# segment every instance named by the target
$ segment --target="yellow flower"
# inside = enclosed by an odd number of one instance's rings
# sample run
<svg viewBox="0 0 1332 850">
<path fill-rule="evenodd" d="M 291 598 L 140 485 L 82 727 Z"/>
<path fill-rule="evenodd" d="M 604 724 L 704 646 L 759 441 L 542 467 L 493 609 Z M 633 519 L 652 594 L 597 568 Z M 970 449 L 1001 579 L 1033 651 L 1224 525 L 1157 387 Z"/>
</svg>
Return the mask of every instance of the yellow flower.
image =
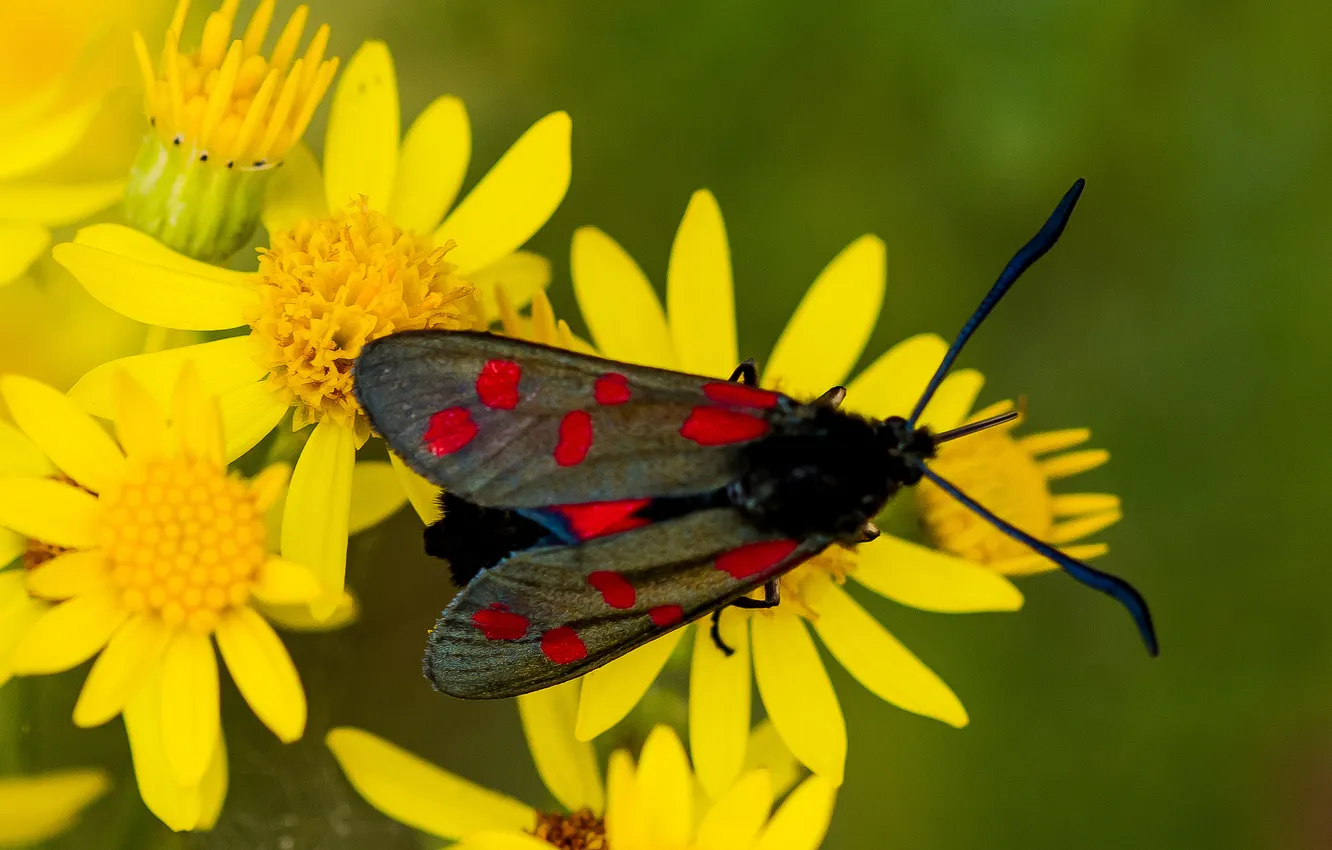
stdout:
<svg viewBox="0 0 1332 850">
<path fill-rule="evenodd" d="M 313 567 L 329 590 L 311 609 L 318 618 L 333 610 L 344 582 L 349 516 L 358 514 L 354 498 L 368 500 L 370 513 L 389 513 L 403 502 L 403 488 L 384 475 L 384 465 L 355 464 L 355 452 L 369 431 L 351 392 L 351 365 L 365 342 L 396 330 L 415 327 L 475 328 L 499 310 L 485 305 L 500 282 L 519 305 L 547 283 L 550 270 L 545 259 L 516 250 L 549 218 L 564 196 L 569 180 L 570 119 L 563 113 L 548 115 L 527 131 L 447 217 L 469 160 L 470 134 L 464 109 L 455 97 L 439 97 L 416 119 L 399 146 L 398 96 L 391 57 L 383 43 L 369 42 L 352 58 L 333 96 L 322 176 L 304 147 L 294 148 L 271 188 L 265 219 L 272 240 L 255 274 L 226 271 L 187 258 L 128 228 L 105 224 L 81 230 L 75 242 L 56 246 L 55 254 L 97 298 L 121 313 L 150 324 L 194 330 L 221 330 L 249 325 L 248 335 L 113 362 L 84 376 L 71 394 L 95 414 L 108 414 L 112 375 L 124 368 L 160 396 L 187 358 L 197 363 L 210 390 L 219 393 L 229 440 L 223 455 L 236 458 L 270 432 L 290 408 L 295 427 L 316 423 L 298 458 L 285 508 L 282 555 Z M 429 487 L 399 464 L 394 464 L 419 510 L 431 511 Z"/>
<path fill-rule="evenodd" d="M 1081 445 L 1091 438 L 1087 428 L 1042 432 L 1015 439 L 1012 434 L 1020 419 L 940 446 L 931 468 L 1007 521 L 1038 538 L 1055 545 L 1074 558 L 1086 560 L 1106 554 L 1108 546 L 1102 543 L 1067 545 L 1115 524 L 1122 517 L 1119 498 L 1111 494 L 1095 493 L 1051 494 L 1049 482 L 1099 467 L 1109 460 L 1109 453 L 1100 449 L 1065 450 Z M 993 527 L 926 479 L 915 488 L 916 505 L 927 535 L 939 548 L 1011 576 L 1056 570 L 1058 566 Z M 976 421 L 1010 411 L 1012 402 L 1001 402 L 976 412 L 966 421 Z"/>
<path fill-rule="evenodd" d="M 338 60 L 323 58 L 330 37 L 327 24 L 319 27 L 302 56 L 296 56 L 309 7 L 298 6 L 266 57 L 262 46 L 274 13 L 274 0 L 261 0 L 241 38 L 231 39 L 239 0 L 227 0 L 207 18 L 198 47 L 190 53 L 181 50 L 181 37 L 190 0 L 179 0 L 156 69 L 142 34 L 134 34 L 134 48 L 145 91 L 144 106 L 153 130 L 140 148 L 126 192 L 126 213 L 131 223 L 176 250 L 203 261 L 221 261 L 247 243 L 258 221 L 271 172 L 300 140 L 337 71 Z"/>
<path fill-rule="evenodd" d="M 141 794 L 149 808 L 175 830 L 208 827 L 215 818 L 227 786 L 214 640 L 239 691 L 259 717 L 284 743 L 300 738 L 306 721 L 305 694 L 286 648 L 255 605 L 306 604 L 323 590 L 308 568 L 267 554 L 265 512 L 279 497 L 289 472 L 284 465 L 271 466 L 249 482 L 227 473 L 218 405 L 188 368 L 176 386 L 169 423 L 155 399 L 139 384 L 122 377 L 116 393 L 118 443 L 67 397 L 32 379 L 11 375 L 0 379 L 0 392 L 18 427 L 0 426 L 0 563 L 20 562 L 0 574 L 0 678 L 62 672 L 96 656 L 72 715 L 78 726 L 97 726 L 123 713 Z"/>
<path fill-rule="evenodd" d="M 727 658 L 709 637 L 707 620 L 695 626 L 690 683 L 690 739 L 694 764 L 703 786 L 713 793 L 733 783 L 744 762 L 750 713 L 751 665 L 766 712 L 787 746 L 800 761 L 835 784 L 841 784 L 847 745 L 846 728 L 839 702 L 809 631 L 811 625 L 831 654 L 872 693 L 905 709 L 961 727 L 969 721 L 961 703 L 945 683 L 886 630 L 842 587 L 847 577 L 889 599 L 924 610 L 943 612 L 1006 611 L 1020 608 L 1023 597 L 1006 578 L 964 559 L 884 534 L 875 541 L 849 549 L 835 546 L 782 578 L 781 604 L 770 611 L 725 610 L 721 622 L 722 637 L 736 652 Z M 667 311 L 663 310 L 644 273 L 611 238 L 595 228 L 582 228 L 574 236 L 572 259 L 575 293 L 598 350 L 609 358 L 721 377 L 728 377 L 738 362 L 729 250 L 720 211 L 710 192 L 694 194 L 674 241 L 667 273 Z M 808 400 L 843 382 L 863 351 L 879 312 L 884 292 L 885 248 L 878 238 L 863 235 L 835 257 L 809 289 L 767 361 L 762 384 Z M 907 414 L 947 349 L 941 338 L 922 334 L 894 346 L 849 383 L 844 409 L 875 418 Z M 613 726 L 637 704 L 687 630 L 677 630 L 589 674 L 583 680 L 576 734 L 589 740 Z M 921 423 L 939 431 L 959 424 L 982 386 L 982 376 L 971 369 L 951 373 L 923 415 Z"/>
<path fill-rule="evenodd" d="M 57 771 L 35 776 L 20 776 L 0 777 L 0 847 L 24 846 L 47 840 L 69 829 L 81 811 L 106 793 L 110 783 L 102 771 L 82 769 Z"/>
<path fill-rule="evenodd" d="M 794 781 L 794 770 L 778 765 L 751 768 L 732 785 L 715 796 L 700 795 L 684 749 L 672 728 L 658 725 L 645 741 L 637 766 L 627 751 L 616 751 L 609 760 L 607 782 L 603 789 L 592 749 L 569 736 L 576 700 L 577 684 L 566 684 L 519 700 L 526 734 L 543 781 L 564 812 L 544 812 L 455 776 L 363 730 L 343 727 L 329 732 L 327 743 L 356 790 L 380 811 L 401 822 L 442 839 L 456 840 L 459 850 L 538 850 L 552 846 L 582 850 L 814 850 L 821 843 L 832 813 L 836 789 L 826 779 L 811 775 L 792 791 L 774 814 L 773 801 Z"/>
<path fill-rule="evenodd" d="M 0 285 L 15 280 L 48 249 L 52 228 L 70 225 L 114 204 L 122 195 L 125 170 L 133 154 L 141 119 L 128 87 L 135 82 L 132 61 L 124 47 L 134 26 L 155 21 L 162 11 L 160 2 L 127 2 L 123 0 L 54 0 L 42 3 L 8 2 L 0 6 L 0 127 L 5 128 L 0 143 Z"/>
</svg>

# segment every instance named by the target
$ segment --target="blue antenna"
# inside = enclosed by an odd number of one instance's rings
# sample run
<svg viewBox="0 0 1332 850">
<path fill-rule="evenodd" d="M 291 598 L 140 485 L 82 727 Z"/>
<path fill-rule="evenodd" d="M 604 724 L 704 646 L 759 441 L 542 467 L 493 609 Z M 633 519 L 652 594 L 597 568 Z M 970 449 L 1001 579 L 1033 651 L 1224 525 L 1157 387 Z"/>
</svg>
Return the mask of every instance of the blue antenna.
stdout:
<svg viewBox="0 0 1332 850">
<path fill-rule="evenodd" d="M 1146 602 L 1139 592 L 1124 580 L 1095 569 L 1063 553 L 1054 547 L 1024 532 L 1003 520 L 921 463 L 915 466 L 924 476 L 959 502 L 1012 538 L 1024 544 L 1055 563 L 1076 580 L 1084 585 L 1109 595 L 1125 607 L 1133 618 L 1150 655 L 1156 656 L 1159 650 L 1150 612 Z"/>
<path fill-rule="evenodd" d="M 962 327 L 918 401 L 908 420 L 908 427 L 913 429 L 930 400 L 946 376 L 960 352 L 975 331 L 1023 273 L 1052 247 L 1062 233 L 1085 185 L 1085 180 L 1079 177 L 1065 194 L 1038 233 L 1015 254 L 975 311 Z"/>
</svg>

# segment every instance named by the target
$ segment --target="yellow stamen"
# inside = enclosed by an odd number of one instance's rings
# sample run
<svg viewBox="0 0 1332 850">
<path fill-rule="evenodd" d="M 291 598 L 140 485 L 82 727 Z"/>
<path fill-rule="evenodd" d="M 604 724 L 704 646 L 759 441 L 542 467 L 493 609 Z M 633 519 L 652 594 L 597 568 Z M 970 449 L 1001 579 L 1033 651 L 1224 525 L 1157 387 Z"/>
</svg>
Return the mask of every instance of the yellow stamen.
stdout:
<svg viewBox="0 0 1332 850">
<path fill-rule="evenodd" d="M 207 18 L 198 48 L 192 52 L 180 52 L 179 43 L 189 0 L 181 0 L 166 36 L 158 73 L 141 35 L 135 33 L 135 52 L 146 87 L 145 105 L 162 145 L 180 146 L 194 157 L 222 167 L 243 169 L 266 168 L 278 162 L 301 137 L 332 80 L 339 60 L 323 58 L 330 32 L 325 24 L 313 36 L 304 59 L 290 67 L 308 16 L 308 8 L 300 5 L 290 18 L 268 59 L 262 55 L 262 44 L 273 15 L 274 0 L 264 0 L 252 16 L 242 38 L 231 39 L 238 2 L 227 0 Z"/>
<path fill-rule="evenodd" d="M 779 578 L 780 605 L 770 609 L 748 609 L 747 613 L 769 616 L 792 613 L 812 621 L 818 619 L 818 611 L 807 601 L 806 588 L 810 579 L 828 574 L 837 584 L 844 584 L 848 575 L 854 571 L 856 563 L 853 551 L 835 544 Z M 750 598 L 761 599 L 765 596 L 761 588 L 750 594 Z M 746 609 L 730 609 L 737 611 L 746 611 Z"/>
<path fill-rule="evenodd" d="M 355 430 L 360 443 L 370 436 L 369 423 L 352 394 L 352 363 L 367 342 L 393 332 L 424 328 L 469 329 L 482 327 L 479 299 L 472 285 L 457 277 L 445 257 L 453 243 L 435 247 L 428 238 L 405 233 L 360 199 L 330 218 L 300 221 L 291 231 L 272 234 L 272 248 L 261 250 L 259 271 L 255 277 L 260 296 L 259 305 L 248 318 L 258 361 L 271 371 L 269 380 L 295 403 L 294 424 L 296 428 L 328 418 Z"/>
<path fill-rule="evenodd" d="M 223 612 L 249 603 L 251 582 L 266 559 L 264 515 L 250 486 L 214 461 L 187 455 L 132 462 L 120 487 L 101 495 L 102 520 L 100 541 L 123 605 L 131 611 L 153 613 L 169 626 L 184 627 L 200 633 L 212 632 Z"/>
</svg>

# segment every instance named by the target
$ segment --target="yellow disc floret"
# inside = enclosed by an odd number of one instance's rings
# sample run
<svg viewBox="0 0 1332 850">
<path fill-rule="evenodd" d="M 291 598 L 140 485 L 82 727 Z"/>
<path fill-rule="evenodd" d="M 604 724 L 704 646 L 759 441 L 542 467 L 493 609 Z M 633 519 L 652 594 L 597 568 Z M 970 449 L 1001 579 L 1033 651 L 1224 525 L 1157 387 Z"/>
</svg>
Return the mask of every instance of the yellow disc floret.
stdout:
<svg viewBox="0 0 1332 850">
<path fill-rule="evenodd" d="M 100 541 L 123 605 L 132 612 L 152 612 L 166 624 L 208 633 L 216 626 L 223 611 L 248 604 L 255 576 L 267 559 L 263 510 L 249 484 L 227 472 L 214 461 L 185 457 L 168 457 L 133 462 L 120 486 L 102 495 L 103 520 Z"/>
<path fill-rule="evenodd" d="M 327 24 L 319 28 L 301 58 L 295 56 L 309 11 L 303 4 L 292 15 L 267 58 L 261 50 L 274 10 L 274 0 L 262 0 L 240 39 L 231 39 L 239 0 L 226 0 L 206 21 L 199 46 L 192 52 L 181 52 L 180 39 L 189 0 L 180 0 L 166 36 L 159 66 L 155 71 L 145 40 L 136 32 L 135 49 L 145 86 L 145 106 L 161 143 L 181 147 L 220 167 L 262 168 L 280 160 L 302 135 L 337 70 L 337 59 L 323 59 L 329 36 Z"/>
<path fill-rule="evenodd" d="M 358 443 L 368 438 L 371 429 L 352 392 L 352 364 L 366 342 L 398 331 L 429 328 L 466 329 L 482 327 L 479 302 L 473 286 L 455 275 L 455 267 L 444 260 L 453 243 L 435 247 L 428 239 L 401 231 L 383 214 L 368 208 L 363 197 L 330 218 L 300 221 L 292 230 L 273 234 L 271 247 L 261 251 L 258 280 L 259 305 L 248 317 L 259 363 L 270 370 L 270 381 L 295 403 L 294 427 L 329 418 L 356 431 Z"/>
</svg>

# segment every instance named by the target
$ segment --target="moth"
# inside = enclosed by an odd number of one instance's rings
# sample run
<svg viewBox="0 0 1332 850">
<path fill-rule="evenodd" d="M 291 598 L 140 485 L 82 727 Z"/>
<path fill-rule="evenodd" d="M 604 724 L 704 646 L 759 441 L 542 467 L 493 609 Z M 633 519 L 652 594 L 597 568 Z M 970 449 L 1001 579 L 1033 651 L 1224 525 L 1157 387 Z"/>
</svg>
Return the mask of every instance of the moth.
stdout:
<svg viewBox="0 0 1332 850">
<path fill-rule="evenodd" d="M 779 605 L 779 577 L 829 546 L 858 544 L 878 536 L 872 520 L 899 490 L 928 479 L 1000 530 L 1054 562 L 1077 581 L 1111 596 L 1129 610 L 1151 655 L 1158 646 L 1147 604 L 1130 584 L 1069 557 L 994 515 L 929 468 L 937 446 L 1008 420 L 1012 413 L 936 434 L 916 422 L 970 337 L 1024 271 L 1056 243 L 1085 185 L 1076 181 L 1035 236 L 1014 256 L 957 336 L 909 416 L 872 420 L 837 410 L 846 390 L 838 386 L 808 403 L 757 386 L 753 362 L 742 363 L 729 381 L 622 363 L 481 332 L 415 331 L 390 335 L 367 345 L 353 367 L 357 397 L 377 431 L 412 469 L 443 488 L 443 518 L 425 530 L 426 551 L 447 560 L 460 590 L 429 634 L 424 673 L 439 691 L 462 698 L 500 698 L 531 692 L 581 675 L 684 624 L 712 615 L 712 639 L 727 653 L 716 624 L 726 605 L 753 608 Z"/>
</svg>

